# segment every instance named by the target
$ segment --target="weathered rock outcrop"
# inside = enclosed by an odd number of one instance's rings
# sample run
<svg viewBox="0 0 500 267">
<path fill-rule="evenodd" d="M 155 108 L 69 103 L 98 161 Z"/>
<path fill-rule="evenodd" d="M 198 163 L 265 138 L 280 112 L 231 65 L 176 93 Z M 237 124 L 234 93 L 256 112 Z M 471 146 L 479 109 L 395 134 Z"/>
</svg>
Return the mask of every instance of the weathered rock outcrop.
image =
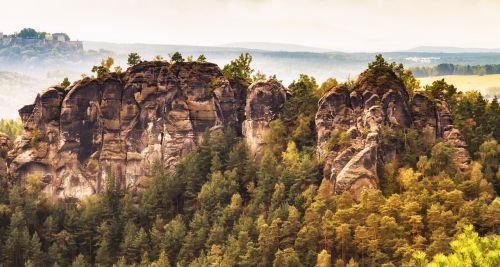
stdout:
<svg viewBox="0 0 500 267">
<path fill-rule="evenodd" d="M 426 127 L 430 127 L 438 138 L 440 138 L 451 143 L 455 149 L 454 154 L 454 160 L 458 168 L 463 171 L 467 170 L 471 161 L 471 158 L 467 149 L 467 146 L 463 137 L 459 130 L 453 127 L 453 120 L 446 102 L 437 100 L 435 103 L 430 100 L 422 93 L 416 93 L 412 100 L 411 105 L 414 119 L 414 123 L 417 129 L 422 129 Z"/>
<path fill-rule="evenodd" d="M 270 122 L 280 117 L 281 110 L 286 100 L 286 89 L 280 82 L 274 79 L 270 79 L 270 80 L 257 82 L 253 84 L 248 88 L 246 102 L 245 111 L 246 119 L 243 123 L 242 127 L 243 133 L 250 147 L 255 159 L 259 160 L 263 153 L 262 149 L 265 144 L 265 136 L 269 131 L 269 126 Z"/>
<path fill-rule="evenodd" d="M 451 142 L 455 148 L 455 162 L 464 171 L 468 166 L 470 159 L 461 135 L 459 131 L 453 127 L 451 117 L 445 102 L 437 101 L 432 101 L 422 93 L 416 93 L 411 100 L 402 81 L 391 71 L 380 72 L 370 69 L 361 74 L 351 90 L 344 86 L 334 88 L 320 100 L 316 120 L 318 143 L 317 151 L 319 156 L 325 163 L 325 177 L 333 183 L 335 192 L 351 191 L 357 197 L 364 188 L 376 188 L 379 183 L 378 168 L 382 163 L 382 155 L 389 151 L 381 151 L 380 142 L 383 132 L 384 126 L 408 128 L 413 125 L 419 132 L 427 127 L 431 127 L 436 137 Z"/>
<path fill-rule="evenodd" d="M 13 144 L 4 136 L 0 134 L 0 175 L 7 171 L 14 180 L 20 182 L 30 173 L 38 173 L 45 185 L 45 190 L 50 196 L 79 198 L 102 191 L 111 175 L 122 187 L 133 188 L 140 186 L 142 178 L 149 175 L 149 167 L 157 159 L 172 170 L 180 158 L 201 142 L 207 129 L 230 127 L 241 130 L 256 160 L 260 160 L 270 122 L 279 118 L 287 97 L 287 90 L 281 83 L 273 79 L 255 83 L 248 88 L 231 86 L 216 64 L 191 62 L 171 64 L 157 61 L 141 63 L 120 74 L 115 74 L 103 79 L 86 78 L 68 87 L 54 86 L 40 93 L 33 104 L 23 107 L 19 112 L 25 128 L 24 135 Z M 436 138 L 450 142 L 455 148 L 455 161 L 462 171 L 468 168 L 470 160 L 462 135 L 452 124 L 451 115 L 445 102 L 432 100 L 422 93 L 416 93 L 411 99 L 403 83 L 392 70 L 369 69 L 362 74 L 352 87 L 338 86 L 321 98 L 315 120 L 317 135 L 317 153 L 324 163 L 325 177 L 333 183 L 335 192 L 352 191 L 357 197 L 363 189 L 379 187 L 379 169 L 386 155 L 395 155 L 396 151 L 383 151 L 380 144 L 384 129 L 413 127 L 420 131 L 431 129 Z"/>
<path fill-rule="evenodd" d="M 46 185 L 45 189 L 49 194 L 60 197 L 80 197 L 102 191 L 108 176 L 113 175 L 122 185 L 130 188 L 138 185 L 140 178 L 148 174 L 148 166 L 156 160 L 160 160 L 164 165 L 173 168 L 181 156 L 185 154 L 201 141 L 206 130 L 217 126 L 235 126 L 237 122 L 234 91 L 216 64 L 207 63 L 183 63 L 169 64 L 165 62 L 145 62 L 130 68 L 127 72 L 103 79 L 86 78 L 74 84 L 68 88 L 56 87 L 49 88 L 38 95 L 33 105 L 26 106 L 19 111 L 25 127 L 25 133 L 9 154 L 9 172 L 18 179 L 22 180 L 28 173 L 38 172 Z"/>
</svg>

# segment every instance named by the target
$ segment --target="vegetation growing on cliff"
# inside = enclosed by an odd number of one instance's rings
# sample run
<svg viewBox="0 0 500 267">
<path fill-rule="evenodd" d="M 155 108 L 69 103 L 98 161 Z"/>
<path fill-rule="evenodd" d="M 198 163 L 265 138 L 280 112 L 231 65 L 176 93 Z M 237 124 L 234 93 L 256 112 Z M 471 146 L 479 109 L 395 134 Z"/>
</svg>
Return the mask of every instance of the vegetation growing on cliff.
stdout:
<svg viewBox="0 0 500 267">
<path fill-rule="evenodd" d="M 18 136 L 22 134 L 23 132 L 23 128 L 21 120 L 19 119 L 14 120 L 10 119 L 0 119 L 0 132 L 6 134 L 13 140 Z"/>
<path fill-rule="evenodd" d="M 42 191 L 41 177 L 33 176 L 24 185 L 0 186 L 0 256 L 5 266 L 292 266 L 437 266 L 461 262 L 477 266 L 498 266 L 500 262 L 499 252 L 500 210 L 499 187 L 500 146 L 498 142 L 498 103 L 486 100 L 479 94 L 459 94 L 440 82 L 426 91 L 434 97 L 447 100 L 457 124 L 463 132 L 474 160 L 468 173 L 461 173 L 452 161 L 453 151 L 449 143 L 409 130 L 384 128 L 382 146 L 394 146 L 400 157 L 391 170 L 386 172 L 386 181 L 379 190 L 366 190 L 357 202 L 349 192 L 334 196 L 331 182 L 322 181 L 321 165 L 316 159 L 314 149 L 314 129 L 311 124 L 319 97 L 317 83 L 313 77 L 302 75 L 290 85 L 291 96 L 285 107 L 282 119 L 271 123 L 262 160 L 254 163 L 246 142 L 232 129 L 206 131 L 204 141 L 178 164 L 174 175 L 157 163 L 152 166 L 152 173 L 141 191 L 133 192 L 120 188 L 114 178 L 110 178 L 103 194 L 91 196 L 80 202 L 48 200 Z M 243 56 L 225 69 L 225 74 L 242 82 L 251 82 L 250 58 Z M 332 146 L 339 146 L 350 140 L 344 132 L 337 132 L 331 140 Z M 390 72 L 395 67 L 378 58 L 370 69 L 381 67 Z M 8 184 L 8 178 L 4 177 L 2 184 Z"/>
<path fill-rule="evenodd" d="M 252 78 L 251 76 L 254 71 L 250 65 L 252 61 L 252 56 L 248 53 L 244 53 L 246 54 L 241 54 L 238 58 L 233 60 L 229 64 L 225 65 L 222 71 L 225 77 L 229 79 L 230 81 L 235 82 L 247 87 L 252 83 Z"/>
<path fill-rule="evenodd" d="M 130 53 L 128 56 L 127 63 L 129 66 L 133 66 L 140 63 L 142 59 L 138 53 Z"/>
</svg>

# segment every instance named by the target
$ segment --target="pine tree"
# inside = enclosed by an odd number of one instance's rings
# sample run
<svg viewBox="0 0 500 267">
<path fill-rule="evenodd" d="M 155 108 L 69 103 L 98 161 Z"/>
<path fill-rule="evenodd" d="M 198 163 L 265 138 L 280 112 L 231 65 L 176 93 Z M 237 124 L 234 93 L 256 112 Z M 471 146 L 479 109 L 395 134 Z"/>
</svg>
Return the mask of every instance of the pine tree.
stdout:
<svg viewBox="0 0 500 267">
<path fill-rule="evenodd" d="M 32 263 L 36 266 L 42 266 L 44 262 L 44 259 L 41 248 L 41 244 L 40 239 L 36 231 L 32 236 L 29 246 L 29 253 L 28 257 Z"/>
<path fill-rule="evenodd" d="M 141 259 L 139 266 L 140 267 L 147 267 L 151 266 L 151 264 L 148 252 L 146 251 L 142 254 Z"/>
<path fill-rule="evenodd" d="M 23 266 L 27 258 L 26 252 L 29 251 L 30 245 L 29 235 L 24 216 L 22 209 L 18 207 L 12 215 L 4 250 L 5 254 L 5 261 L 8 266 Z"/>
<path fill-rule="evenodd" d="M 126 261 L 125 257 L 122 256 L 122 258 L 121 256 L 116 264 L 113 264 L 113 267 L 126 267 L 128 266 Z"/>
<path fill-rule="evenodd" d="M 181 246 L 178 244 L 183 244 L 183 242 L 187 232 L 185 224 L 180 216 L 178 216 L 164 226 L 165 232 L 162 244 L 163 249 L 167 251 L 167 256 L 174 264 L 177 260 L 177 256 L 179 252 Z"/>
<path fill-rule="evenodd" d="M 341 253 L 341 257 L 344 262 L 346 262 L 349 248 L 350 244 L 351 236 L 350 224 L 342 224 L 336 228 L 336 238 L 339 244 L 340 249 Z"/>
<path fill-rule="evenodd" d="M 331 267 L 331 256 L 326 250 L 322 250 L 318 255 L 317 258 L 316 267 Z"/>
<path fill-rule="evenodd" d="M 359 267 L 359 265 L 352 257 L 347 264 L 346 267 Z"/>
<path fill-rule="evenodd" d="M 200 55 L 199 56 L 196 61 L 199 63 L 206 63 L 206 57 L 202 54 Z"/>
<path fill-rule="evenodd" d="M 277 251 L 273 263 L 272 267 L 300 267 L 304 266 L 301 262 L 297 254 L 293 248 L 285 248 L 287 249 Z"/>
<path fill-rule="evenodd" d="M 269 265 L 273 262 L 274 255 L 279 246 L 279 229 L 281 225 L 281 219 L 277 218 L 269 225 L 265 223 L 259 226 L 259 235 L 258 240 L 261 253 L 261 260 L 262 260 L 261 264 L 265 266 Z"/>
<path fill-rule="evenodd" d="M 264 156 L 260 162 L 265 163 L 266 153 L 271 153 L 275 157 L 280 157 L 282 153 L 286 149 L 287 145 L 287 130 L 282 120 L 277 119 L 272 121 L 271 121 L 269 125 L 269 129 L 268 133 L 264 136 L 265 148 L 264 152 Z"/>
<path fill-rule="evenodd" d="M 138 53 L 130 53 L 128 56 L 127 64 L 130 66 L 133 66 L 141 62 L 142 61 L 140 55 L 139 57 Z"/>
<path fill-rule="evenodd" d="M 64 260 L 63 261 L 63 256 L 59 247 L 56 242 L 55 242 L 50 245 L 50 246 L 47 254 L 49 263 L 56 265 L 62 265 Z"/>
<path fill-rule="evenodd" d="M 180 52 L 177 51 L 172 54 L 169 54 L 171 62 L 174 63 L 178 63 L 183 62 L 185 61 Z"/>
<path fill-rule="evenodd" d="M 158 258 L 160 254 L 163 250 L 163 238 L 165 233 L 164 231 L 164 227 L 165 225 L 163 219 L 158 215 L 157 215 L 150 232 L 151 245 L 151 249 L 150 256 L 153 258 Z"/>
<path fill-rule="evenodd" d="M 252 69 L 250 65 L 252 61 L 252 56 L 248 53 L 242 53 L 237 59 L 233 60 L 228 64 L 224 66 L 222 71 L 225 77 L 231 81 L 238 83 L 246 87 L 248 87 L 252 82 L 251 74 L 255 71 Z"/>
<path fill-rule="evenodd" d="M 88 265 L 86 261 L 85 260 L 84 256 L 81 254 L 79 254 L 73 262 L 71 266 L 72 267 L 87 267 Z"/>
<path fill-rule="evenodd" d="M 295 241 L 297 234 L 301 227 L 300 218 L 300 213 L 296 207 L 292 206 L 288 206 L 288 217 L 286 221 L 284 221 L 282 227 L 280 231 L 280 248 L 284 249 L 285 248 L 294 246 Z"/>
<path fill-rule="evenodd" d="M 335 219 L 335 214 L 330 210 L 326 210 L 326 211 L 322 218 L 321 225 L 321 239 L 319 243 L 324 250 L 325 248 L 328 252 L 333 250 L 334 241 L 335 237 L 335 229 L 338 224 L 338 223 Z"/>
<path fill-rule="evenodd" d="M 167 253 L 164 252 L 166 251 L 162 251 L 157 261 L 155 261 L 152 265 L 152 267 L 171 267 L 169 260 L 167 256 Z"/>
<path fill-rule="evenodd" d="M 110 237 L 109 226 L 106 222 L 102 222 L 102 224 L 100 225 L 98 230 L 99 234 L 98 248 L 96 252 L 96 263 L 100 264 L 104 266 L 108 266 L 112 264 L 114 261 L 114 259 L 111 254 L 111 244 L 112 240 L 110 240 Z"/>
<path fill-rule="evenodd" d="M 273 154 L 268 150 L 264 154 L 257 176 L 257 187 L 255 191 L 254 201 L 258 203 L 269 203 L 274 187 L 278 179 L 279 175 L 279 171 L 277 168 L 277 161 Z"/>
<path fill-rule="evenodd" d="M 139 262 L 139 261 L 145 252 L 149 251 L 149 243 L 148 236 L 145 230 L 141 227 L 138 232 L 136 237 L 133 243 L 133 251 L 135 262 Z M 148 257 L 149 259 L 149 254 Z"/>
<path fill-rule="evenodd" d="M 124 230 L 123 239 L 120 245 L 120 249 L 121 253 L 122 256 L 129 260 L 134 260 L 138 256 L 136 253 L 135 243 L 135 239 L 137 235 L 138 229 L 137 231 L 137 227 L 130 219 L 126 224 Z"/>
</svg>

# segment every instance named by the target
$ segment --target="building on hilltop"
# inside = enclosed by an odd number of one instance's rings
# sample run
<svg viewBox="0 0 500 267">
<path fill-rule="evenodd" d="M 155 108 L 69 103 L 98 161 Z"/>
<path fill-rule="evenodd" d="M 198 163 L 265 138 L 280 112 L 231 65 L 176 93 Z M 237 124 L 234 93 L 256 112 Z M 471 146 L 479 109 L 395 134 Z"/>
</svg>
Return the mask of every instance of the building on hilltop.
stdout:
<svg viewBox="0 0 500 267">
<path fill-rule="evenodd" d="M 0 34 L 0 47 L 5 48 L 15 48 L 13 47 L 32 49 L 30 48 L 45 49 L 56 49 L 70 51 L 83 51 L 83 45 L 81 41 L 71 41 L 70 37 L 65 33 L 56 33 L 36 32 L 35 30 L 29 32 L 31 34 L 27 34 L 28 31 L 26 29 L 25 34 L 21 35 L 17 33 L 10 35 L 6 35 Z M 36 33 L 33 35 L 33 31 Z"/>
<path fill-rule="evenodd" d="M 64 33 L 56 33 L 52 34 L 54 40 L 56 40 L 60 42 L 65 42 L 70 41 L 70 39 L 68 35 Z"/>
</svg>

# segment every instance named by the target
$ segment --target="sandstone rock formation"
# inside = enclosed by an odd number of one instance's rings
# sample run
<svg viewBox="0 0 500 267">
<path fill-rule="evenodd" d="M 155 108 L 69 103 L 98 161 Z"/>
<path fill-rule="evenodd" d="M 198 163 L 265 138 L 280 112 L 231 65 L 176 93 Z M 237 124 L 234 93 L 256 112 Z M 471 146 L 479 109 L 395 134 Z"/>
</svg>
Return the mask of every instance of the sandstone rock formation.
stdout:
<svg viewBox="0 0 500 267">
<path fill-rule="evenodd" d="M 246 101 L 245 112 L 246 120 L 243 122 L 242 129 L 244 135 L 256 160 L 260 159 L 263 153 L 262 149 L 265 144 L 264 138 L 269 131 L 269 124 L 271 121 L 279 118 L 281 110 L 286 100 L 286 89 L 280 82 L 274 79 L 270 79 L 271 80 L 257 82 L 253 84 L 248 88 Z"/>
<path fill-rule="evenodd" d="M 33 105 L 26 106 L 19 111 L 25 127 L 25 133 L 9 154 L 9 172 L 15 177 L 22 180 L 28 173 L 35 172 L 40 174 L 46 186 L 45 191 L 51 195 L 62 197 L 80 197 L 103 191 L 107 177 L 112 174 L 124 187 L 136 187 L 141 177 L 148 174 L 148 168 L 155 160 L 159 160 L 172 169 L 179 158 L 201 141 L 206 130 L 217 126 L 235 126 L 237 119 L 234 91 L 216 64 L 194 62 L 169 64 L 165 62 L 145 62 L 132 67 L 124 73 L 103 79 L 84 78 L 68 88 L 56 87 L 49 88 L 38 95 Z"/>
<path fill-rule="evenodd" d="M 471 158 L 468 152 L 466 143 L 462 135 L 459 130 L 453 127 L 453 120 L 446 102 L 441 100 L 438 100 L 434 103 L 422 93 L 416 93 L 412 100 L 412 110 L 414 118 L 414 122 L 418 130 L 426 127 L 430 127 L 438 138 L 440 138 L 451 143 L 455 149 L 454 158 L 455 163 L 460 170 L 463 171 L 467 170 L 471 161 Z"/>
<path fill-rule="evenodd" d="M 422 93 L 417 93 L 411 100 L 401 79 L 398 78 L 394 72 L 390 71 L 379 73 L 375 70 L 370 69 L 361 74 L 351 90 L 344 86 L 335 87 L 321 99 L 315 121 L 317 130 L 317 150 L 319 157 L 325 161 L 325 177 L 333 183 L 335 192 L 339 193 L 349 189 L 357 198 L 364 188 L 377 188 L 380 180 L 376 170 L 382 163 L 382 155 L 389 152 L 380 150 L 380 139 L 383 133 L 384 126 L 408 128 L 413 125 L 417 130 L 421 131 L 426 127 L 431 127 L 436 137 L 452 143 L 455 148 L 455 162 L 464 171 L 468 166 L 470 159 L 461 135 L 459 131 L 453 127 L 451 117 L 445 102 L 437 101 L 432 101 Z"/>
<path fill-rule="evenodd" d="M 33 104 L 24 107 L 19 111 L 26 132 L 13 144 L 0 134 L 0 174 L 7 172 L 19 183 L 30 173 L 39 174 L 49 195 L 63 198 L 70 197 L 79 198 L 102 191 L 111 175 L 122 187 L 135 188 L 141 185 L 141 178 L 149 174 L 148 167 L 157 159 L 172 170 L 181 157 L 201 142 L 206 131 L 213 128 L 230 127 L 241 130 L 257 161 L 261 158 L 264 139 L 269 130 L 269 123 L 278 118 L 287 98 L 287 90 L 281 83 L 273 79 L 255 83 L 248 88 L 233 87 L 215 64 L 190 62 L 171 64 L 157 61 L 141 63 L 120 74 L 115 74 L 103 79 L 86 78 L 68 87 L 54 86 L 40 93 Z M 395 151 L 382 151 L 380 144 L 384 129 L 413 127 L 419 131 L 431 129 L 436 138 L 450 142 L 455 148 L 455 161 L 462 171 L 468 168 L 470 160 L 462 135 L 452 124 L 451 115 L 445 102 L 432 100 L 422 93 L 416 93 L 411 99 L 402 81 L 392 70 L 381 72 L 368 68 L 351 87 L 338 86 L 321 98 L 315 120 L 317 135 L 317 153 L 324 164 L 325 178 L 333 183 L 334 191 L 338 193 L 348 190 L 358 196 L 364 188 L 374 188 L 379 186 L 379 171 L 385 155 L 395 155 Z"/>
</svg>

